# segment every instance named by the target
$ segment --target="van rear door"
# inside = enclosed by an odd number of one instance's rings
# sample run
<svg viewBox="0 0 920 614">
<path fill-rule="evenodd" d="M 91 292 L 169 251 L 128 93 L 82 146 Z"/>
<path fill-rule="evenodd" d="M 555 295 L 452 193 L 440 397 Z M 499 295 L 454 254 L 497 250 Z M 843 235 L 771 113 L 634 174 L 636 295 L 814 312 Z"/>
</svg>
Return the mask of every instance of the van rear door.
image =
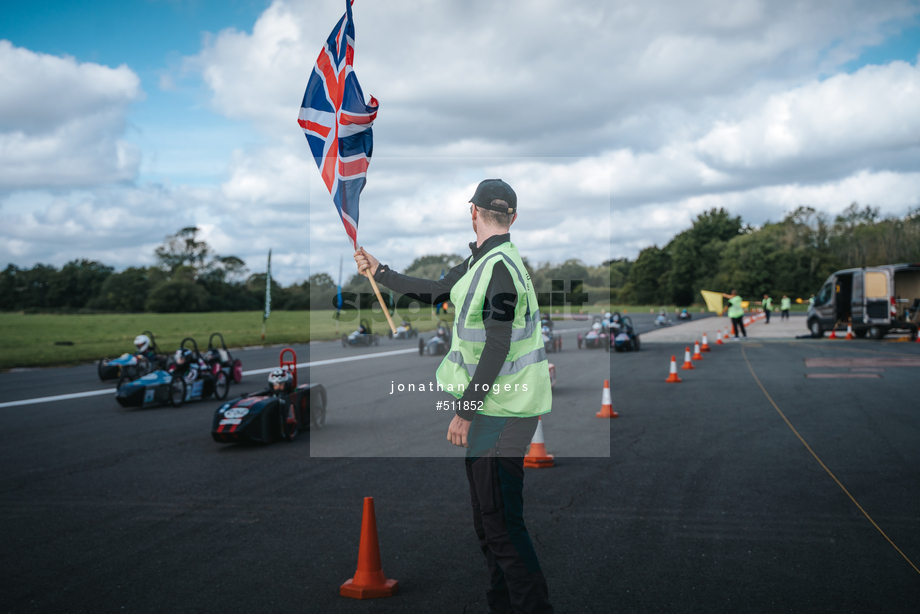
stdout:
<svg viewBox="0 0 920 614">
<path fill-rule="evenodd" d="M 866 268 L 864 276 L 864 323 L 869 324 L 886 324 L 890 322 L 890 270 L 882 268 Z"/>
<path fill-rule="evenodd" d="M 851 316 L 853 324 L 862 323 L 865 311 L 864 302 L 865 304 L 865 296 L 863 288 L 864 284 L 864 271 L 860 270 L 853 273 L 852 282 L 851 311 Z"/>
</svg>

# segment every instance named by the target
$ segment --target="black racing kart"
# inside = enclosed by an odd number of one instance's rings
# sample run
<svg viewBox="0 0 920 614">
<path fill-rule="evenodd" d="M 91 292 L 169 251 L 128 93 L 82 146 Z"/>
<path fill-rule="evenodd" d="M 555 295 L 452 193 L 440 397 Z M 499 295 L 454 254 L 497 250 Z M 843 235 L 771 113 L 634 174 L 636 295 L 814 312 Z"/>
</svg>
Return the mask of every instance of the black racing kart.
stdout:
<svg viewBox="0 0 920 614">
<path fill-rule="evenodd" d="M 285 348 L 280 354 L 280 366 L 292 374 L 295 388 L 288 394 L 274 395 L 270 388 L 249 393 L 225 403 L 215 412 L 212 425 L 212 438 L 219 443 L 252 442 L 267 444 L 280 440 L 293 441 L 299 431 L 312 428 L 318 430 L 322 428 L 325 422 L 327 395 L 323 385 L 297 384 L 297 372 L 296 355 L 291 348 Z M 285 361 L 285 353 L 291 353 L 292 360 Z"/>
<path fill-rule="evenodd" d="M 609 330 L 610 334 L 610 341 L 607 350 L 609 352 L 611 348 L 615 351 L 619 352 L 626 351 L 639 351 L 641 347 L 639 336 L 636 332 L 631 319 L 628 315 L 622 317 L 619 321 L 612 324 Z"/>
</svg>

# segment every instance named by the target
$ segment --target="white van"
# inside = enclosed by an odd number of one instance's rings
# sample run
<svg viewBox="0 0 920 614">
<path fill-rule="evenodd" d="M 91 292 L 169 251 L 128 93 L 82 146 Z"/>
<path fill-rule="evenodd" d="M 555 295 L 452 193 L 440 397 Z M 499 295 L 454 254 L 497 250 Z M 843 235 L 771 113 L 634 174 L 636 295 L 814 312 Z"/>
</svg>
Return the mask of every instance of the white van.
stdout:
<svg viewBox="0 0 920 614">
<path fill-rule="evenodd" d="M 856 336 L 879 339 L 892 330 L 908 332 L 916 340 L 920 315 L 920 263 L 912 263 L 841 270 L 831 275 L 817 294 L 807 313 L 807 323 L 813 337 L 822 337 L 825 331 L 851 324 Z"/>
</svg>

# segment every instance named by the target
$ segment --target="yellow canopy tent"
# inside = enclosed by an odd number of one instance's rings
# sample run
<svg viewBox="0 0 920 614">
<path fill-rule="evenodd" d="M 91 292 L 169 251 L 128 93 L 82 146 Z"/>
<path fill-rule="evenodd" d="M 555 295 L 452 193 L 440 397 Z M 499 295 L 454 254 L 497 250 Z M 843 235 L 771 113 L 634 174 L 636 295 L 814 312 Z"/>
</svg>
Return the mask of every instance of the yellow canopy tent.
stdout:
<svg viewBox="0 0 920 614">
<path fill-rule="evenodd" d="M 702 290 L 701 293 L 709 311 L 717 314 L 722 312 L 723 306 L 723 300 L 722 293 Z"/>
</svg>

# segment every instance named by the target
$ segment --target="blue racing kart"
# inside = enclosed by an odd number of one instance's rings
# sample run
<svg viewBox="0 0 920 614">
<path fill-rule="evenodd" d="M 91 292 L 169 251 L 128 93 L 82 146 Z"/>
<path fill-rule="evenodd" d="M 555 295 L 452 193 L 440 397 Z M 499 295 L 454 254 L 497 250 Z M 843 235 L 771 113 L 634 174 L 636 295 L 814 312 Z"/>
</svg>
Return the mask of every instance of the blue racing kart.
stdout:
<svg viewBox="0 0 920 614">
<path fill-rule="evenodd" d="M 221 401 L 227 397 L 234 364 L 224 366 L 219 363 L 209 364 L 200 353 L 194 338 L 185 338 L 180 345 L 180 351 L 184 350 L 189 341 L 192 346 L 192 364 L 180 365 L 171 357 L 165 370 L 158 370 L 121 386 L 116 393 L 116 400 L 124 407 L 146 407 L 168 403 L 177 408 L 187 402 L 201 400 L 213 397 Z M 241 364 L 238 371 L 242 374 Z"/>
<path fill-rule="evenodd" d="M 124 383 L 138 379 L 156 369 L 165 367 L 166 359 L 156 343 L 153 333 L 145 330 L 142 334 L 147 335 L 150 340 L 150 347 L 148 352 L 139 352 L 132 354 L 126 353 L 115 359 L 102 358 L 97 364 L 97 372 L 101 381 L 117 380 L 119 389 Z"/>
</svg>

